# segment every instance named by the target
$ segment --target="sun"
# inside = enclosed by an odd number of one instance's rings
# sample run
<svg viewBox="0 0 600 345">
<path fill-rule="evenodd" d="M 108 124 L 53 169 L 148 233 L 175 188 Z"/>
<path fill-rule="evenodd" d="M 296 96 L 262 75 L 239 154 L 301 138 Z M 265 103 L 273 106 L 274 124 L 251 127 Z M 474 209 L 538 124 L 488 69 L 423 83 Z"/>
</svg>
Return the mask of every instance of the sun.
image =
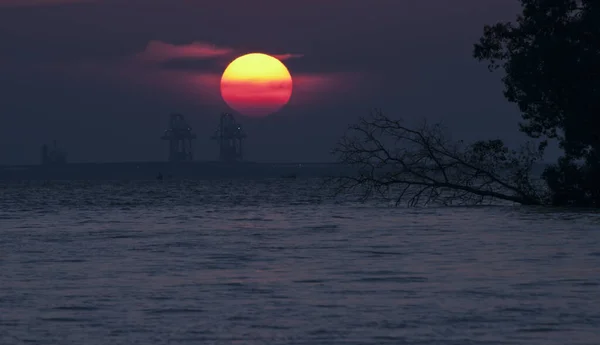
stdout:
<svg viewBox="0 0 600 345">
<path fill-rule="evenodd" d="M 292 78 L 286 66 L 278 59 L 270 55 L 259 53 L 250 53 L 237 58 L 229 64 L 222 75 L 220 87 L 222 97 L 229 107 L 244 115 L 254 117 L 263 117 L 275 113 L 287 104 L 292 94 L 293 84 Z"/>
</svg>

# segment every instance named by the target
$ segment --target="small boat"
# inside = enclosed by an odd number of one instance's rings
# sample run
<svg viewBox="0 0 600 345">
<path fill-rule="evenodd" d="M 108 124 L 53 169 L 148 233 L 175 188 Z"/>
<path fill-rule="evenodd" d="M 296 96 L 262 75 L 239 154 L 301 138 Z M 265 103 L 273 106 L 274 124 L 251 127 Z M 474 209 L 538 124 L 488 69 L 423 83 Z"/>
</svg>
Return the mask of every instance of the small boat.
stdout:
<svg viewBox="0 0 600 345">
<path fill-rule="evenodd" d="M 298 177 L 297 176 L 295 173 L 290 173 L 292 174 L 287 174 L 281 175 L 281 179 L 282 178 L 294 179 Z"/>
</svg>

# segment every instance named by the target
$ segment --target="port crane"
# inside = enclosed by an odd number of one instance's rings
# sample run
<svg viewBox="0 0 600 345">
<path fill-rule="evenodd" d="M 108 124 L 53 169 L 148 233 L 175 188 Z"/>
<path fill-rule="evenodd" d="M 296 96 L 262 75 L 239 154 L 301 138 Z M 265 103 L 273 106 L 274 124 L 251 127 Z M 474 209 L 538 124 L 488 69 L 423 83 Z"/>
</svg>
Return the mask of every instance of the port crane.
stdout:
<svg viewBox="0 0 600 345">
<path fill-rule="evenodd" d="M 217 140 L 219 145 L 219 159 L 226 162 L 241 161 L 243 158 L 243 140 L 247 137 L 241 126 L 230 113 L 222 113 L 220 116 L 219 124 L 216 131 L 211 138 L 213 140 Z"/>
<path fill-rule="evenodd" d="M 167 130 L 166 129 L 161 139 L 169 141 L 169 161 L 173 162 L 192 161 L 193 159 L 192 140 L 197 138 L 192 132 L 191 126 L 186 121 L 182 114 L 175 113 L 170 115 L 169 122 L 169 126 Z"/>
</svg>

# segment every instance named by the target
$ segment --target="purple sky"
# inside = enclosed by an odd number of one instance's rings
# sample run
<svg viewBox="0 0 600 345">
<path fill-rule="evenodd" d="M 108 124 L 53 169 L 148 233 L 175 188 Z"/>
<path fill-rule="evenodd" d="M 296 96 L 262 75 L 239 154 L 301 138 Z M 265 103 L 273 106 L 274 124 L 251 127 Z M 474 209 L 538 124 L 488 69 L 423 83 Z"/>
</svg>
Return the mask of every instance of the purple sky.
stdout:
<svg viewBox="0 0 600 345">
<path fill-rule="evenodd" d="M 196 159 L 216 159 L 216 144 L 208 139 L 216 127 L 218 113 L 228 110 L 219 96 L 218 80 L 227 63 L 240 54 L 253 51 L 279 55 L 294 77 L 294 92 L 290 104 L 275 115 L 262 119 L 238 118 L 248 133 L 246 149 L 247 159 L 262 161 L 330 161 L 329 152 L 348 124 L 367 114 L 370 108 L 379 107 L 392 117 L 401 117 L 409 121 L 425 118 L 443 121 L 457 138 L 471 139 L 499 137 L 514 145 L 525 138 L 517 129 L 519 114 L 502 96 L 501 74 L 490 74 L 485 67 L 471 57 L 472 44 L 481 36 L 483 24 L 514 19 L 518 9 L 517 0 L 253 0 L 0 0 L 0 164 L 38 163 L 40 144 L 56 139 L 67 149 L 70 161 L 166 160 L 167 144 L 159 140 L 171 112 L 183 112 L 199 138 L 195 144 Z"/>
</svg>

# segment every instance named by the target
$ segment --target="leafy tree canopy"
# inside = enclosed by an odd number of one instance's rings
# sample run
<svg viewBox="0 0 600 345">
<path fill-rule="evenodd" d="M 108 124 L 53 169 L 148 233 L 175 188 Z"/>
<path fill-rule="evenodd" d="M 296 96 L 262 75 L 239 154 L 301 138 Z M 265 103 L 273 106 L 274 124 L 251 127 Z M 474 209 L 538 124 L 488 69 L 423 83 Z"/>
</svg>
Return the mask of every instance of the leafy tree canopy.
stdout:
<svg viewBox="0 0 600 345">
<path fill-rule="evenodd" d="M 556 199 L 556 203 L 567 203 L 600 204 L 598 185 L 594 180 L 600 171 L 600 0 L 521 0 L 522 12 L 515 21 L 485 26 L 483 36 L 474 48 L 474 56 L 481 61 L 487 61 L 490 70 L 502 68 L 505 73 L 503 80 L 505 87 L 504 94 L 509 101 L 517 104 L 522 113 L 523 121 L 520 125 L 521 130 L 533 138 L 557 139 L 566 155 L 553 167 L 546 172 L 545 177 L 552 190 L 562 195 Z M 582 202 L 582 198 L 596 201 Z"/>
<path fill-rule="evenodd" d="M 522 112 L 525 122 L 521 124 L 521 130 L 535 138 L 542 137 L 559 139 L 567 154 L 581 158 L 590 145 L 594 148 L 598 148 L 600 120 L 600 0 L 521 0 L 523 11 L 517 18 L 516 23 L 500 23 L 490 26 L 485 26 L 483 36 L 475 46 L 474 55 L 477 59 L 488 61 L 490 69 L 503 68 L 506 73 L 503 79 L 505 86 L 505 95 L 508 100 L 517 104 Z"/>
</svg>

